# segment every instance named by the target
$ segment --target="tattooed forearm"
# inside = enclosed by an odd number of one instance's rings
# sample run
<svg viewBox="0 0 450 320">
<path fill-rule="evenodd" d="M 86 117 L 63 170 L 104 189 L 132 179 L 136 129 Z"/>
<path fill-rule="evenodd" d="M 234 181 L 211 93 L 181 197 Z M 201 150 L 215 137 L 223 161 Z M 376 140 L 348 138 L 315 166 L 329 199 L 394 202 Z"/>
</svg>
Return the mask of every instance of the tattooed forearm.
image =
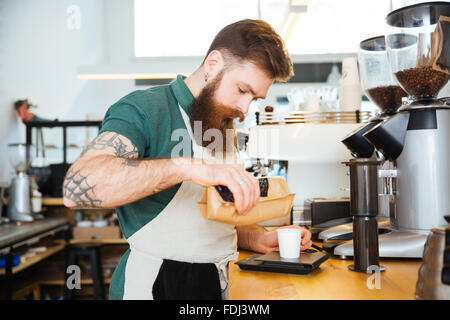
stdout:
<svg viewBox="0 0 450 320">
<path fill-rule="evenodd" d="M 79 170 L 69 170 L 65 178 L 63 187 L 64 193 L 64 197 L 69 200 L 73 201 L 77 207 L 92 208 L 100 208 L 102 205 L 102 201 L 96 198 L 94 190 L 95 185 L 91 186 L 87 180 L 87 176 L 82 175 Z"/>
<path fill-rule="evenodd" d="M 137 148 L 133 144 L 127 145 L 121 138 L 119 134 L 112 132 L 104 132 L 98 136 L 89 144 L 85 147 L 80 156 L 82 156 L 90 150 L 94 150 L 101 151 L 105 150 L 109 148 L 112 148 L 115 155 L 119 157 L 128 158 L 134 158 L 138 156 L 138 152 Z"/>
<path fill-rule="evenodd" d="M 171 187 L 188 179 L 187 170 L 190 166 L 190 158 L 180 158 L 180 164 L 160 158 L 156 159 L 139 158 L 138 150 L 127 137 L 111 132 L 103 132 L 87 146 L 82 155 L 72 164 L 65 177 L 63 187 L 64 205 L 70 208 L 116 208 L 133 202 Z"/>
<path fill-rule="evenodd" d="M 133 202 L 171 187 L 189 178 L 188 173 L 191 163 L 191 158 L 180 158 L 179 162 L 169 161 L 165 159 L 124 159 L 111 154 L 102 154 L 80 157 L 70 168 L 65 178 L 63 187 L 64 205 L 70 208 L 78 207 L 103 208 L 116 208 Z"/>
<path fill-rule="evenodd" d="M 141 161 L 140 160 L 132 159 L 125 159 L 122 163 L 123 166 L 136 167 L 138 167 Z"/>
<path fill-rule="evenodd" d="M 120 185 L 130 178 L 134 177 L 134 170 L 138 170 L 143 160 L 137 159 L 139 155 L 137 147 L 126 137 L 113 132 L 107 131 L 100 134 L 88 145 L 85 148 L 78 159 L 70 168 L 64 180 L 63 187 L 64 204 L 69 207 L 94 208 L 110 208 L 115 206 L 117 202 L 113 199 L 118 197 L 115 192 L 110 193 L 110 190 L 115 190 L 115 185 Z"/>
</svg>

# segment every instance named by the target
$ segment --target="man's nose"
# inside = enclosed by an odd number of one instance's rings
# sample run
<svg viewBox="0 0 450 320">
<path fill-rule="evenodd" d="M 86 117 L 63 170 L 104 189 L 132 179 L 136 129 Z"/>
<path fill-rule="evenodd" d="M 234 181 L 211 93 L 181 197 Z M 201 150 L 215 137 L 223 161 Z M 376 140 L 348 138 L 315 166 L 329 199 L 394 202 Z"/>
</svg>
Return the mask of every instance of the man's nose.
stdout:
<svg viewBox="0 0 450 320">
<path fill-rule="evenodd" d="M 236 108 L 244 114 L 246 115 L 248 112 L 250 105 L 253 100 L 251 99 L 246 99 L 242 101 L 240 101 L 240 103 L 236 105 Z"/>
<path fill-rule="evenodd" d="M 236 106 L 236 109 L 243 113 L 245 116 L 247 113 L 249 108 L 248 106 L 246 107 Z"/>
</svg>

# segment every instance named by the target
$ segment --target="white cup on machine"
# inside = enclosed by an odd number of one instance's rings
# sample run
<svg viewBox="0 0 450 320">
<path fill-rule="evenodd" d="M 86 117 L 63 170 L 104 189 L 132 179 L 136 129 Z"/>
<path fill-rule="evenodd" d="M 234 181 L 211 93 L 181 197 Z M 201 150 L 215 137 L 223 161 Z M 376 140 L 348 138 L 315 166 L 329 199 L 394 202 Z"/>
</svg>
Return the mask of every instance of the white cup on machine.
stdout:
<svg viewBox="0 0 450 320">
<path fill-rule="evenodd" d="M 351 111 L 360 110 L 361 106 L 361 94 L 360 79 L 358 70 L 357 59 L 352 57 L 348 57 L 343 59 L 342 66 L 342 76 L 339 82 L 339 106 L 341 111 Z"/>
<path fill-rule="evenodd" d="M 300 257 L 301 237 L 301 229 L 295 228 L 281 228 L 277 229 L 280 257 L 289 259 L 296 258 Z"/>
</svg>

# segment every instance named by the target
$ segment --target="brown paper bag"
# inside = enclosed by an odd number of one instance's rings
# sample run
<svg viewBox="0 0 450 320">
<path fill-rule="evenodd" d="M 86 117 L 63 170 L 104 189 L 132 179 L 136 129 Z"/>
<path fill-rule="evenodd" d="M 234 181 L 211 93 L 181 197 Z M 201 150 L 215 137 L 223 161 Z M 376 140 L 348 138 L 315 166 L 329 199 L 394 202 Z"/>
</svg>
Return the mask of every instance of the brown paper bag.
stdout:
<svg viewBox="0 0 450 320">
<path fill-rule="evenodd" d="M 438 23 L 435 30 L 432 35 L 433 39 L 432 44 L 433 69 L 445 73 L 450 74 L 450 17 L 444 16 L 440 16 Z"/>
<path fill-rule="evenodd" d="M 285 216 L 289 214 L 292 207 L 295 194 L 291 193 L 285 180 L 281 177 L 269 177 L 269 187 L 267 197 L 260 197 L 257 203 L 246 215 L 238 214 L 233 202 L 225 202 L 214 187 L 206 187 L 202 199 L 198 204 L 202 214 L 205 219 L 217 221 L 238 226 L 253 224 L 271 219 Z"/>
</svg>

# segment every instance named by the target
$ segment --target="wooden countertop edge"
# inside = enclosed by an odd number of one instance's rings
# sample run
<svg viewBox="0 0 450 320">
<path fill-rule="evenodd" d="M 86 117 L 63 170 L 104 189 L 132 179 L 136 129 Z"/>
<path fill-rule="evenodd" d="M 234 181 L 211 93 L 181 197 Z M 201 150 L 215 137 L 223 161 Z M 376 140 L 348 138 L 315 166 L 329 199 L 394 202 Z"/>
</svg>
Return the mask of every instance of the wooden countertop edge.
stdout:
<svg viewBox="0 0 450 320">
<path fill-rule="evenodd" d="M 42 205 L 51 206 L 57 206 L 61 205 L 62 206 L 64 205 L 63 198 L 61 197 L 42 197 Z M 7 205 L 8 205 L 8 198 L 5 198 L 4 200 L 4 204 Z"/>
<path fill-rule="evenodd" d="M 348 265 L 353 264 L 353 260 L 342 260 L 336 257 L 331 257 L 310 274 L 304 275 L 287 274 L 245 270 L 241 270 L 235 262 L 230 264 L 229 271 L 230 279 L 229 290 L 229 297 L 233 300 L 364 300 L 415 300 L 415 288 L 418 277 L 418 270 L 421 264 L 421 260 L 381 259 L 380 264 L 387 267 L 387 271 L 382 272 L 379 283 L 381 287 L 369 289 L 368 285 L 369 281 L 375 286 L 375 277 L 369 278 L 374 275 L 349 271 Z M 238 261 L 256 253 L 240 250 Z"/>
</svg>

